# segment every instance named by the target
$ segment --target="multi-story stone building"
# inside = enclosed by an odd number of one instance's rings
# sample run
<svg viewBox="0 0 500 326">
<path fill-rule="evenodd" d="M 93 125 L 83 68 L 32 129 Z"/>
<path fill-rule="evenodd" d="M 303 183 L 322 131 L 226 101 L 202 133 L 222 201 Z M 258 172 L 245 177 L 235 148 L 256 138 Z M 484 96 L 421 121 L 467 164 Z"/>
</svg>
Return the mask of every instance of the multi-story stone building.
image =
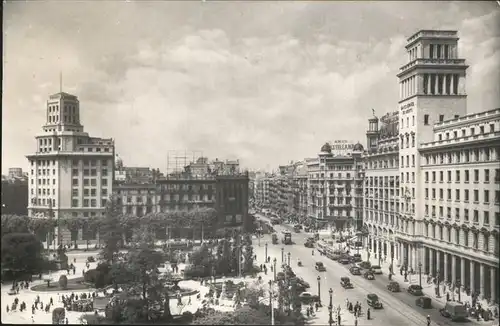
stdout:
<svg viewBox="0 0 500 326">
<path fill-rule="evenodd" d="M 308 180 L 308 216 L 317 227 L 323 227 L 329 224 L 334 225 L 338 229 L 356 228 L 357 229 L 361 228 L 362 220 L 363 192 L 363 179 L 364 175 L 362 158 L 363 146 L 358 143 L 354 145 L 343 141 L 337 141 L 332 144 L 327 143 L 322 146 L 317 160 L 307 162 Z M 332 152 L 332 145 L 334 149 Z"/>
<path fill-rule="evenodd" d="M 465 79 L 467 64 L 458 55 L 458 37 L 456 31 L 421 30 L 409 38 L 406 47 L 410 62 L 401 67 L 399 75 L 401 95 L 399 103 L 398 147 L 393 137 L 381 141 L 376 119 L 369 119 L 370 127 L 367 133 L 368 151 L 364 157 L 367 167 L 367 179 L 365 183 L 365 200 L 367 217 L 366 224 L 372 240 L 372 250 L 378 252 L 394 239 L 394 257 L 400 265 L 436 276 L 443 280 L 459 285 L 483 296 L 498 299 L 498 254 L 499 204 L 500 195 L 497 181 L 500 177 L 499 169 L 500 109 L 477 114 L 467 115 L 466 104 Z M 399 199 L 399 215 L 397 207 L 391 208 L 391 192 Z M 399 190 L 397 184 L 396 171 L 384 162 L 391 162 L 398 165 Z M 385 188 L 385 177 L 396 183 Z M 377 203 L 371 196 L 382 196 Z M 392 228 L 391 215 L 396 217 Z M 375 171 L 381 164 L 385 167 L 379 171 Z"/>
<path fill-rule="evenodd" d="M 103 216 L 108 196 L 112 193 L 114 165 L 114 143 L 112 139 L 90 137 L 80 122 L 80 111 L 79 102 L 76 96 L 61 92 L 49 97 L 46 109 L 46 124 L 42 127 L 43 132 L 35 137 L 37 147 L 35 153 L 27 156 L 30 165 L 28 214 L 32 217 L 49 218 Z M 59 230 L 56 243 L 69 240 L 70 234 L 69 230 Z"/>
<path fill-rule="evenodd" d="M 399 212 L 399 154 L 398 111 L 384 115 L 379 119 L 375 117 L 369 119 L 369 128 L 367 132 L 367 141 L 368 147 L 363 156 L 365 168 L 364 195 L 364 221 L 368 227 L 369 237 L 368 248 L 382 257 L 394 258 L 395 248 L 395 239 L 394 228 Z"/>
<path fill-rule="evenodd" d="M 431 142 L 422 143 L 419 148 L 421 169 L 419 186 L 423 195 L 421 202 L 423 217 L 419 228 L 422 238 L 420 261 L 425 271 L 440 276 L 441 280 L 454 282 L 458 281 L 473 292 L 477 292 L 484 297 L 497 299 L 499 246 L 500 206 L 500 108 L 490 111 L 459 117 L 434 124 L 434 138 Z"/>
<path fill-rule="evenodd" d="M 308 179 L 307 160 L 303 161 L 305 162 L 300 162 L 297 167 L 297 171 L 295 175 L 296 193 L 296 200 L 295 198 L 296 206 L 296 210 L 300 220 L 307 218 L 308 204 L 307 200 L 308 198 L 307 191 L 308 183 Z"/>
<path fill-rule="evenodd" d="M 217 226 L 221 231 L 234 228 L 247 228 L 249 223 L 248 212 L 248 173 L 235 173 L 222 175 L 200 177 L 182 174 L 175 177 L 171 175 L 167 178 L 158 178 L 155 183 L 145 184 L 123 184 L 115 185 L 115 192 L 122 207 L 122 213 L 137 216 L 142 216 L 152 213 L 179 211 L 191 211 L 198 208 L 214 208 L 218 216 L 218 222 Z M 192 228 L 171 228 L 171 237 L 185 237 L 190 238 L 194 235 Z"/>
</svg>

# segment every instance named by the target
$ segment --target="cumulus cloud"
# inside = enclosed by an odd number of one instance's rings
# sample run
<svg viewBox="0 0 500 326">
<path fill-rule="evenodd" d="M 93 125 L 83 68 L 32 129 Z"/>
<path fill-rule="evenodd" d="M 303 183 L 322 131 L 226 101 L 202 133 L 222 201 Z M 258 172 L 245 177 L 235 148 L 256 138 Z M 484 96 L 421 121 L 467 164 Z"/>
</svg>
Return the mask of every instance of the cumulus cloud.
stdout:
<svg viewBox="0 0 500 326">
<path fill-rule="evenodd" d="M 199 150 L 211 158 L 239 158 L 244 165 L 251 168 L 273 167 L 289 161 L 314 156 L 325 141 L 340 138 L 364 142 L 367 117 L 373 108 L 380 114 L 397 109 L 398 89 L 396 74 L 407 58 L 404 47 L 407 37 L 419 29 L 436 28 L 455 28 L 461 33 L 460 50 L 471 66 L 468 77 L 469 108 L 474 112 L 499 106 L 498 92 L 499 59 L 498 11 L 492 12 L 488 3 L 435 2 L 403 4 L 378 2 L 364 3 L 224 3 L 171 2 L 131 3 L 106 2 L 97 7 L 82 3 L 11 2 L 5 5 L 3 128 L 2 133 L 2 166 L 26 166 L 24 155 L 35 150 L 34 135 L 40 131 L 45 115 L 45 98 L 59 90 L 58 79 L 59 71 L 63 71 L 64 89 L 80 97 L 82 122 L 92 135 L 115 138 L 118 151 L 127 165 L 153 166 L 165 170 L 167 150 L 176 149 Z"/>
</svg>

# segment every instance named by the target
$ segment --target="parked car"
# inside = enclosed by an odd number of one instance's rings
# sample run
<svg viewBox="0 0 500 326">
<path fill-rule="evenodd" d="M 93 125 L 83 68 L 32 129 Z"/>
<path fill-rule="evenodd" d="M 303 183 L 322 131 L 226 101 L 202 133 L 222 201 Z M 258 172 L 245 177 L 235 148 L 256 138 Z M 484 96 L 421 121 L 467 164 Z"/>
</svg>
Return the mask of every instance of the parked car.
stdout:
<svg viewBox="0 0 500 326">
<path fill-rule="evenodd" d="M 377 295 L 372 293 L 367 295 L 367 304 L 375 309 L 379 309 L 383 308 L 383 306 L 379 299 Z"/>
<path fill-rule="evenodd" d="M 346 265 L 350 263 L 350 259 L 348 257 L 344 256 L 342 256 L 342 258 L 341 256 L 339 260 L 338 258 L 338 262 L 344 265 Z"/>
<path fill-rule="evenodd" d="M 361 254 L 355 254 L 352 256 L 355 262 L 361 262 L 362 260 Z"/>
<path fill-rule="evenodd" d="M 428 309 L 432 308 L 432 302 L 431 298 L 424 296 L 416 299 L 416 305 L 424 309 Z"/>
<path fill-rule="evenodd" d="M 375 265 L 371 266 L 371 269 L 374 274 L 383 274 L 382 271 L 381 267 L 378 265 Z"/>
<path fill-rule="evenodd" d="M 458 302 L 448 301 L 445 306 L 445 307 L 439 310 L 442 316 L 449 318 L 453 321 L 466 320 L 467 318 L 467 311 L 466 306 Z"/>
<path fill-rule="evenodd" d="M 305 247 L 310 248 L 314 248 L 314 243 L 308 239 L 304 244 Z"/>
<path fill-rule="evenodd" d="M 316 270 L 321 272 L 326 271 L 326 269 L 323 263 L 321 262 L 316 262 L 315 267 Z"/>
<path fill-rule="evenodd" d="M 300 301 L 304 304 L 308 304 L 318 302 L 320 301 L 318 295 L 311 294 L 310 292 L 303 292 L 299 295 Z"/>
<path fill-rule="evenodd" d="M 422 287 L 420 285 L 414 284 L 412 285 L 411 285 L 407 288 L 407 292 L 415 296 L 422 296 L 423 294 Z"/>
<path fill-rule="evenodd" d="M 361 271 L 358 267 L 354 266 L 350 268 L 350 271 L 352 275 L 361 275 Z"/>
<path fill-rule="evenodd" d="M 387 288 L 390 292 L 400 292 L 400 287 L 398 282 L 392 281 L 388 283 Z"/>
<path fill-rule="evenodd" d="M 371 267 L 371 263 L 367 261 L 363 261 L 356 264 L 362 269 L 370 269 Z"/>
</svg>

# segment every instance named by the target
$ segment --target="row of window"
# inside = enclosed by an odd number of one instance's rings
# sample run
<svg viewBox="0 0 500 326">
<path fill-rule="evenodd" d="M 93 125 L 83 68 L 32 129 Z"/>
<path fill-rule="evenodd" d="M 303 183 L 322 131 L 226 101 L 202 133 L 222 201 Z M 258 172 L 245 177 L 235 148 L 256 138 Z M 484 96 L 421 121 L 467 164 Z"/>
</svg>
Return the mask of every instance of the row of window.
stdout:
<svg viewBox="0 0 500 326">
<path fill-rule="evenodd" d="M 93 196 L 91 197 L 97 196 L 97 189 L 95 188 L 84 188 L 83 191 L 83 195 L 86 196 Z M 79 189 L 77 188 L 73 188 L 72 191 L 72 196 L 74 197 L 78 197 L 79 195 Z M 108 189 L 106 188 L 102 188 L 101 191 L 101 196 L 108 196 Z"/>
<path fill-rule="evenodd" d="M 81 162 L 83 166 L 86 166 L 95 167 L 100 163 L 101 166 L 103 167 L 108 166 L 111 162 L 111 160 L 105 159 L 97 160 L 99 159 L 85 159 L 81 160 L 77 159 L 73 159 L 72 162 L 72 166 L 74 167 L 78 167 Z"/>
<path fill-rule="evenodd" d="M 483 218 L 482 225 L 490 225 L 490 211 L 483 211 Z M 473 218 L 472 222 L 479 224 L 479 220 L 480 210 L 471 210 L 473 213 L 472 218 Z M 464 222 L 469 222 L 469 218 L 470 218 L 469 214 L 470 210 L 468 209 L 463 209 L 463 217 Z M 461 208 L 455 208 L 455 220 L 460 221 L 461 219 Z M 447 207 L 447 211 L 446 216 L 447 220 L 452 218 L 452 208 Z M 444 207 L 439 205 L 439 218 L 444 218 Z M 432 204 L 431 209 L 431 217 L 436 217 L 436 206 Z M 495 226 L 498 226 L 499 221 L 500 217 L 498 216 L 499 212 L 495 212 Z M 425 205 L 425 211 L 424 215 L 429 217 L 429 205 Z"/>
<path fill-rule="evenodd" d="M 367 168 L 370 169 L 380 169 L 395 168 L 399 166 L 399 162 L 397 158 L 398 157 L 396 157 L 392 159 L 376 160 L 371 161 L 371 160 L 367 162 Z"/>
<path fill-rule="evenodd" d="M 458 74 L 429 74 L 425 73 L 423 76 L 423 93 L 435 95 L 435 94 L 442 95 L 454 95 L 458 94 L 459 76 Z"/>
<path fill-rule="evenodd" d="M 82 172 L 83 172 L 83 176 L 97 176 L 97 169 L 83 169 Z M 72 169 L 72 172 L 73 176 L 77 176 L 80 174 L 80 170 L 78 169 Z M 101 175 L 106 176 L 107 176 L 108 172 L 108 169 L 106 168 L 102 168 L 101 173 Z"/>
<path fill-rule="evenodd" d="M 479 149 L 475 149 L 465 150 L 457 152 L 448 153 L 432 154 L 424 155 L 426 165 L 447 164 L 451 164 L 477 162 L 488 162 L 492 160 L 498 160 L 499 148 L 481 148 Z"/>
<path fill-rule="evenodd" d="M 456 131 L 453 131 L 453 134 L 450 134 L 450 132 L 445 132 L 444 135 L 444 139 L 449 140 L 451 135 L 454 137 L 450 139 L 456 139 L 459 138 L 458 135 L 458 131 L 454 130 Z M 489 130 L 490 134 L 495 132 L 495 127 L 494 123 L 490 123 L 492 124 L 489 124 Z M 485 127 L 486 126 L 483 125 L 479 126 L 479 134 L 484 134 L 485 132 Z M 474 137 L 475 133 L 475 127 L 471 127 L 469 135 Z M 461 132 L 461 137 L 466 137 L 466 129 L 462 129 Z M 438 141 L 444 140 L 443 139 L 443 133 L 439 133 L 438 136 Z"/>
<path fill-rule="evenodd" d="M 97 186 L 97 179 L 95 178 L 84 178 L 83 181 L 83 186 Z M 101 178 L 101 186 L 103 187 L 107 187 L 109 183 L 108 178 Z M 73 178 L 72 181 L 72 186 L 74 187 L 79 185 L 79 179 L 77 178 Z"/>
<path fill-rule="evenodd" d="M 38 181 L 38 185 L 50 185 L 50 180 L 48 177 L 47 179 L 43 178 L 39 178 Z M 31 178 L 30 181 L 31 185 L 34 185 L 34 178 Z M 55 185 L 56 183 L 56 179 L 52 179 L 52 185 Z"/>
<path fill-rule="evenodd" d="M 31 166 L 34 166 L 36 162 L 37 167 L 38 166 L 47 166 L 56 165 L 56 161 L 55 160 L 39 159 L 37 160 L 31 160 Z"/>
<path fill-rule="evenodd" d="M 79 147 L 76 149 L 80 152 L 110 152 L 110 148 L 108 147 L 103 148 L 99 147 Z"/>
<path fill-rule="evenodd" d="M 50 189 L 40 188 L 38 188 L 38 195 L 50 195 Z M 35 193 L 33 188 L 31 188 L 31 195 L 35 195 L 33 194 Z M 55 189 L 52 189 L 52 195 L 55 195 Z"/>
<path fill-rule="evenodd" d="M 490 203 L 490 190 L 483 190 L 483 196 L 482 201 L 485 205 Z M 477 203 L 480 202 L 479 195 L 480 191 L 476 189 L 473 192 L 473 202 Z M 455 189 L 455 196 L 454 201 L 461 201 L 461 189 Z M 469 200 L 469 190 L 464 188 L 463 193 L 464 193 L 463 200 L 468 203 Z M 495 191 L 495 204 L 500 204 L 500 191 Z M 454 199 L 452 199 L 452 190 L 446 188 L 447 192 L 446 200 L 450 201 Z M 444 200 L 444 189 L 440 188 L 439 191 L 439 200 Z M 432 187 L 431 191 L 432 195 L 431 199 L 437 199 L 436 194 L 436 189 Z M 429 188 L 425 188 L 425 199 L 429 199 Z"/>
<path fill-rule="evenodd" d="M 446 182 L 450 183 L 454 181 L 456 183 L 460 183 L 461 179 L 462 171 L 464 176 L 463 181 L 465 183 L 470 183 L 470 170 L 455 170 L 455 173 L 451 171 L 439 171 L 439 182 L 441 183 L 445 182 L 445 178 L 444 177 L 446 172 Z M 481 169 L 472 169 L 473 181 L 475 183 L 479 183 L 481 180 L 483 183 L 487 183 L 491 182 L 491 174 L 490 169 L 482 169 L 483 173 L 481 179 Z M 436 171 L 432 171 L 431 174 L 426 170 L 425 174 L 425 182 L 427 183 L 430 181 L 435 184 L 436 181 Z M 495 173 L 494 182 L 500 182 L 500 169 L 495 169 Z M 431 176 L 431 180 L 428 179 L 430 174 Z M 453 181 L 453 179 L 453 173 L 455 177 Z"/>
<path fill-rule="evenodd" d="M 82 206 L 83 207 L 97 207 L 97 199 L 83 199 Z M 79 202 L 81 202 L 77 199 L 72 199 L 72 207 L 74 208 L 79 207 Z M 105 207 L 107 202 L 107 199 L 101 199 L 101 206 L 99 207 Z"/>
<path fill-rule="evenodd" d="M 415 155 L 411 155 L 411 167 L 415 167 Z M 409 167 L 410 165 L 410 156 L 406 154 L 406 167 Z M 401 156 L 401 168 L 405 167 L 404 166 L 405 161 L 404 159 L 405 157 L 403 156 Z"/>
</svg>

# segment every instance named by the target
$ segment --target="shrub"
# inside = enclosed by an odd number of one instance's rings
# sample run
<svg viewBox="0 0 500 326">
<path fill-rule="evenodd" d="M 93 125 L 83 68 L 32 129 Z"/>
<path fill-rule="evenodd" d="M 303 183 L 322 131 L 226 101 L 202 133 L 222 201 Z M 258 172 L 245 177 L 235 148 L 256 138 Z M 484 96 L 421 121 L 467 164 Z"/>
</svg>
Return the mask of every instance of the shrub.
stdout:
<svg viewBox="0 0 500 326">
<path fill-rule="evenodd" d="M 59 282 L 59 284 L 61 288 L 66 290 L 67 289 L 68 281 L 66 275 L 61 275 L 58 282 Z"/>
<path fill-rule="evenodd" d="M 193 265 L 195 266 L 187 266 L 184 271 L 184 276 L 186 279 L 197 278 L 205 277 L 210 276 L 210 272 L 209 274 L 208 269 L 206 266 Z"/>
</svg>

